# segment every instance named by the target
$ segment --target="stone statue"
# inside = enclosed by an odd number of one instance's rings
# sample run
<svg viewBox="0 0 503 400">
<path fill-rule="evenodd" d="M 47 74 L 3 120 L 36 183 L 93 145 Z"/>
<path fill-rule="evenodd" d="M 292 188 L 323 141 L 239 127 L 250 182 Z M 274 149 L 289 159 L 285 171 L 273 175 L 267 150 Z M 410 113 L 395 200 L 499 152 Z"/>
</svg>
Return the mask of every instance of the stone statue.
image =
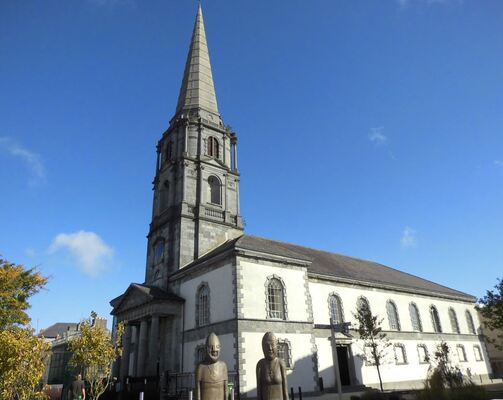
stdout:
<svg viewBox="0 0 503 400">
<path fill-rule="evenodd" d="M 286 367 L 282 359 L 278 359 L 277 340 L 273 332 L 268 332 L 263 336 L 262 343 L 262 347 L 265 358 L 261 359 L 257 364 L 256 370 L 257 380 L 257 400 L 288 400 L 288 389 L 286 371 Z"/>
<path fill-rule="evenodd" d="M 206 343 L 206 352 L 205 359 L 196 367 L 195 400 L 227 400 L 227 386 L 228 378 L 227 367 L 224 361 L 219 361 L 220 349 L 220 343 L 216 333 L 210 333 L 207 338 Z"/>
</svg>

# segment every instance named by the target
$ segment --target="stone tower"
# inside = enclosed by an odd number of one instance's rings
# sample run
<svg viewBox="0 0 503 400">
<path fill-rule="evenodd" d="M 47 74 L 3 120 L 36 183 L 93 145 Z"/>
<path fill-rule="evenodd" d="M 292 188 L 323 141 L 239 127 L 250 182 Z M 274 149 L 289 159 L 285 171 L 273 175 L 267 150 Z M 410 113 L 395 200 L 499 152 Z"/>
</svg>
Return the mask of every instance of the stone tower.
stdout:
<svg viewBox="0 0 503 400">
<path fill-rule="evenodd" d="M 148 244 L 145 283 L 167 290 L 167 276 L 225 241 L 242 234 L 243 226 L 239 205 L 239 175 L 237 165 L 237 137 L 223 121 L 218 109 L 201 8 L 199 5 L 176 110 L 167 130 L 157 144 L 157 162 L 154 183 L 154 193 L 152 219 L 148 236 Z"/>
</svg>

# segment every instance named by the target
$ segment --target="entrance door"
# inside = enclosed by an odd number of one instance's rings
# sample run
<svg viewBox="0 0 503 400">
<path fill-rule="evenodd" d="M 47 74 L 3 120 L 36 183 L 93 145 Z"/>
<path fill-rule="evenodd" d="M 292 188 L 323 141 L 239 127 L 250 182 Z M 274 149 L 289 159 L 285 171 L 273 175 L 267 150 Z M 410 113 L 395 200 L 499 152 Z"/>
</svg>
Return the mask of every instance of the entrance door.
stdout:
<svg viewBox="0 0 503 400">
<path fill-rule="evenodd" d="M 341 385 L 346 386 L 351 384 L 350 379 L 349 369 L 348 348 L 347 346 L 337 346 L 337 353 L 340 372 Z"/>
</svg>

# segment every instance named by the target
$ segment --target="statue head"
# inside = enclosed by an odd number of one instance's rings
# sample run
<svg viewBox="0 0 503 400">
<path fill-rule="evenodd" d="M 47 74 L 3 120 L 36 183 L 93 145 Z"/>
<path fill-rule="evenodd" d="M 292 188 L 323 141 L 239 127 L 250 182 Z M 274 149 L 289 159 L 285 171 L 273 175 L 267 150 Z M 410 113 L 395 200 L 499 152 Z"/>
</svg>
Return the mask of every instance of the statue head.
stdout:
<svg viewBox="0 0 503 400">
<path fill-rule="evenodd" d="M 209 363 L 214 363 L 218 360 L 220 352 L 220 342 L 217 335 L 213 332 L 208 335 L 206 342 L 206 361 L 211 362 Z"/>
<path fill-rule="evenodd" d="M 263 336 L 262 343 L 262 350 L 263 348 L 264 357 L 268 360 L 272 360 L 277 357 L 277 340 L 273 332 L 268 332 Z"/>
</svg>

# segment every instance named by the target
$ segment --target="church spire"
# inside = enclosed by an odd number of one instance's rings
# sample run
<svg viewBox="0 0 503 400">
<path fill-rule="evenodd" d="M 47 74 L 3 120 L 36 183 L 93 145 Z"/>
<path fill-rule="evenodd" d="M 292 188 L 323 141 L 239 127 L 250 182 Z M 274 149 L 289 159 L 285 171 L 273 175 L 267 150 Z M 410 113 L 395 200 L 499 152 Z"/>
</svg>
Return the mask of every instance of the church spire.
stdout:
<svg viewBox="0 0 503 400">
<path fill-rule="evenodd" d="M 177 105 L 176 114 L 187 110 L 200 108 L 215 114 L 219 114 L 217 104 L 215 91 L 205 33 L 201 4 L 199 4 L 198 10 L 189 51 L 185 67 L 183 79 Z"/>
</svg>

